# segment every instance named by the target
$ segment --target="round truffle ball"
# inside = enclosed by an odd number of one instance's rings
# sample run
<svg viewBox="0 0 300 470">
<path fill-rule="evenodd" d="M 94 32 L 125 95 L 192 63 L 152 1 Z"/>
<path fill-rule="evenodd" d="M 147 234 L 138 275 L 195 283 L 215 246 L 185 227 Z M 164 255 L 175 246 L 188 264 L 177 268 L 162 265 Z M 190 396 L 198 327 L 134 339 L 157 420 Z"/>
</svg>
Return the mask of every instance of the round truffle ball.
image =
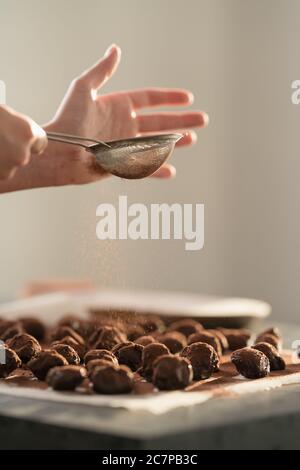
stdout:
<svg viewBox="0 0 300 470">
<path fill-rule="evenodd" d="M 168 390 L 183 389 L 191 383 L 193 376 L 193 370 L 191 365 L 189 361 L 185 358 L 177 356 L 165 355 L 167 356 L 161 356 L 154 362 L 153 378 L 152 380 L 154 385 L 161 390 Z"/>
<path fill-rule="evenodd" d="M 69 365 L 67 366 L 55 367 L 49 370 L 46 378 L 46 382 L 55 390 L 66 391 L 71 391 L 81 384 L 83 380 L 87 377 L 87 373 L 86 369 L 82 366 L 74 365 Z"/>
<path fill-rule="evenodd" d="M 219 359 L 218 355 L 215 350 L 212 346 L 206 343 L 198 342 L 199 343 L 194 343 L 188 346 L 182 351 L 181 356 L 187 358 L 190 362 L 192 366 L 193 370 L 193 376 L 194 380 L 206 379 L 210 377 L 214 371 L 218 370 L 219 363 Z"/>
<path fill-rule="evenodd" d="M 117 366 L 110 364 L 100 367 L 96 367 L 91 377 L 94 389 L 96 393 L 105 394 L 123 394 L 132 392 L 134 382 L 133 381 L 133 374 L 128 367 L 121 365 L 122 366 Z"/>
</svg>

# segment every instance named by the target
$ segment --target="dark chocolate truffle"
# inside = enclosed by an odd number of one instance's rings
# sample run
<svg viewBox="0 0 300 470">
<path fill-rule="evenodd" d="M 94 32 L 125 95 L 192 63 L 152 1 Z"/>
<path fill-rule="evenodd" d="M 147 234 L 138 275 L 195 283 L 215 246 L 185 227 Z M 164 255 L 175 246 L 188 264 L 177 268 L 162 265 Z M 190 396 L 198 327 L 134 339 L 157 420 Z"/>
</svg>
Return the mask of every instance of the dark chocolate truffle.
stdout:
<svg viewBox="0 0 300 470">
<path fill-rule="evenodd" d="M 110 362 L 116 365 L 118 365 L 118 361 L 116 357 L 113 353 L 113 352 L 103 349 L 95 349 L 88 351 L 85 356 L 84 359 L 85 364 L 87 364 L 92 360 L 98 359 L 102 359 Z"/>
<path fill-rule="evenodd" d="M 66 344 L 60 343 L 53 345 L 52 348 L 64 357 L 70 365 L 79 365 L 80 363 L 80 358 L 74 348 Z"/>
<path fill-rule="evenodd" d="M 204 330 L 200 332 L 194 333 L 188 337 L 188 345 L 199 342 L 210 344 L 215 350 L 220 357 L 222 354 L 222 349 L 221 344 L 218 338 L 214 335 Z"/>
<path fill-rule="evenodd" d="M 133 371 L 135 371 L 141 367 L 142 361 L 142 355 L 144 347 L 142 345 L 136 344 L 132 343 L 134 344 L 126 345 L 124 346 L 117 351 L 117 356 L 119 363 L 127 366 Z"/>
<path fill-rule="evenodd" d="M 23 317 L 19 320 L 23 328 L 26 333 L 32 336 L 39 341 L 43 340 L 45 336 L 46 332 L 46 328 L 44 324 L 38 319 L 34 317 Z"/>
<path fill-rule="evenodd" d="M 253 379 L 262 378 L 268 375 L 270 371 L 270 363 L 268 357 L 262 352 L 258 350 L 247 347 L 234 351 L 231 356 L 231 359 L 237 370 L 240 374 L 249 379 Z"/>
<path fill-rule="evenodd" d="M 67 366 L 55 367 L 49 370 L 46 378 L 46 382 L 55 390 L 68 391 L 75 390 L 76 387 L 81 384 L 83 380 L 87 377 L 87 373 L 86 369 L 82 366 L 74 365 L 69 365 Z"/>
<path fill-rule="evenodd" d="M 189 385 L 192 380 L 193 376 L 193 370 L 191 365 L 189 361 L 185 358 L 177 356 L 166 355 L 160 357 L 154 362 L 153 371 L 153 376 L 152 380 L 154 385 L 161 390 L 169 390 L 182 389 Z"/>
<path fill-rule="evenodd" d="M 22 361 L 26 363 L 32 358 L 38 355 L 41 351 L 41 347 L 38 341 L 32 336 L 26 333 L 22 333 L 15 336 L 7 341 L 8 347 L 14 350 L 18 355 Z"/>
<path fill-rule="evenodd" d="M 133 386 L 133 374 L 128 367 L 121 365 L 122 366 L 117 366 L 110 364 L 100 367 L 96 367 L 91 377 L 94 389 L 96 393 L 105 394 L 118 394 L 131 393 Z"/>
<path fill-rule="evenodd" d="M 194 343 L 187 347 L 182 351 L 181 356 L 187 358 L 190 362 L 192 366 L 193 370 L 193 376 L 194 380 L 205 379 L 210 377 L 214 371 L 218 370 L 219 363 L 219 359 L 218 355 L 215 350 L 212 346 L 206 343 L 198 342 L 199 343 Z"/>
<path fill-rule="evenodd" d="M 70 336 L 66 336 L 60 340 L 55 341 L 51 343 L 51 347 L 54 347 L 59 344 L 66 344 L 72 347 L 77 353 L 81 360 L 83 360 L 84 357 L 86 352 L 86 348 L 84 344 L 78 343 L 74 338 Z"/>
<path fill-rule="evenodd" d="M 170 354 L 169 350 L 164 344 L 158 343 L 152 343 L 146 346 L 145 346 L 143 351 L 142 358 L 142 366 L 139 371 L 143 376 L 149 380 L 153 379 L 152 378 L 153 370 L 153 364 L 156 359 L 161 356 Z"/>
<path fill-rule="evenodd" d="M 198 322 L 196 320 L 190 319 L 182 319 L 174 322 L 170 324 L 169 328 L 168 326 L 168 331 L 177 331 L 183 334 L 187 337 L 196 332 L 203 330 L 203 326 Z"/>
<path fill-rule="evenodd" d="M 149 335 L 143 335 L 145 336 L 141 336 L 136 339 L 135 338 L 135 343 L 143 346 L 147 346 L 149 344 L 156 342 L 155 338 L 153 336 Z"/>
<path fill-rule="evenodd" d="M 21 359 L 19 357 L 15 351 L 9 348 L 5 345 L 4 344 L 0 344 L 0 378 L 4 378 L 8 376 L 11 372 L 20 367 L 21 367 L 22 363 Z"/>
<path fill-rule="evenodd" d="M 247 347 L 251 334 L 248 330 L 243 329 L 237 330 L 239 329 L 232 329 L 220 328 L 220 330 L 225 336 L 228 342 L 228 347 L 230 351 L 234 351 L 242 348 Z"/>
<path fill-rule="evenodd" d="M 269 333 L 264 333 L 266 334 L 261 334 L 256 338 L 255 343 L 255 344 L 260 343 L 262 342 L 271 344 L 274 347 L 279 351 L 281 351 L 282 347 L 282 342 L 281 338 L 279 338 Z"/>
<path fill-rule="evenodd" d="M 255 344 L 252 348 L 260 351 L 265 354 L 268 358 L 270 363 L 270 370 L 283 370 L 287 367 L 284 360 L 280 355 L 276 348 L 272 345 L 268 343 L 264 342 L 260 342 L 260 343 Z"/>
<path fill-rule="evenodd" d="M 33 372 L 36 377 L 41 380 L 44 380 L 49 370 L 54 367 L 59 366 L 67 366 L 68 364 L 67 360 L 55 350 L 45 349 L 47 350 L 42 350 L 38 356 L 30 360 L 27 365 L 29 369 Z"/>
<path fill-rule="evenodd" d="M 114 346 L 118 344 L 126 341 L 126 336 L 120 331 L 117 328 L 109 326 L 104 326 L 99 333 L 98 337 L 95 340 L 93 346 L 94 349 L 105 349 L 112 350 Z"/>
<path fill-rule="evenodd" d="M 58 326 L 58 327 L 54 329 L 51 333 L 50 338 L 52 342 L 61 340 L 66 337 L 71 337 L 79 344 L 85 345 L 84 344 L 85 342 L 81 335 L 80 335 L 70 327 L 68 326 Z"/>
<path fill-rule="evenodd" d="M 159 337 L 159 341 L 163 344 L 167 346 L 171 353 L 174 354 L 179 353 L 187 344 L 186 336 L 181 333 L 178 331 L 170 331 Z"/>
</svg>

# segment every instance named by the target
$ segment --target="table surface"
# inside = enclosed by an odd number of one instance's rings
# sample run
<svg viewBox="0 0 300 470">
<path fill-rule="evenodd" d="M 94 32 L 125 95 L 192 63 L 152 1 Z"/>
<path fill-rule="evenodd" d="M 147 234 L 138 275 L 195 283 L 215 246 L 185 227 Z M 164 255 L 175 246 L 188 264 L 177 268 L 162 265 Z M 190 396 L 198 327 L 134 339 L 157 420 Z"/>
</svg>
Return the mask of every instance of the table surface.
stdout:
<svg viewBox="0 0 300 470">
<path fill-rule="evenodd" d="M 172 410 L 162 415 L 154 415 L 144 411 L 134 412 L 123 409 L 115 409 L 82 405 L 65 404 L 11 397 L 7 395 L 0 395 L 0 449 L 159 449 L 300 449 L 300 385 L 290 385 L 257 394 L 244 395 L 237 398 L 220 398 L 211 400 L 201 404 Z M 286 346 L 290 347 L 291 341 L 300 338 L 300 326 L 282 324 L 280 327 L 286 340 Z"/>
</svg>

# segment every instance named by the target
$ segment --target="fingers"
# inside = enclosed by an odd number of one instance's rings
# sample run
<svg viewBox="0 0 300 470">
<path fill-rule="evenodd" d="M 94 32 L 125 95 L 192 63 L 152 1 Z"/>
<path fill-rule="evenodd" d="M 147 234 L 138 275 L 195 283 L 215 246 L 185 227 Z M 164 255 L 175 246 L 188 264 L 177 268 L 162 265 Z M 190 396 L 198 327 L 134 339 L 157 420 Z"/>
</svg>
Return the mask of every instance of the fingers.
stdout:
<svg viewBox="0 0 300 470">
<path fill-rule="evenodd" d="M 120 61 L 121 55 L 121 51 L 119 47 L 115 45 L 111 45 L 107 50 L 104 55 L 102 59 L 95 64 L 89 69 L 83 73 L 79 79 L 80 82 L 83 82 L 93 89 L 97 89 L 101 87 L 113 74 L 117 68 Z"/>
<path fill-rule="evenodd" d="M 193 103 L 193 97 L 192 93 L 186 90 L 180 89 L 148 88 L 150 89 L 143 89 L 139 90 L 129 91 L 128 94 L 132 102 L 132 104 L 135 109 L 139 109 L 147 107 L 189 105 Z"/>
<path fill-rule="evenodd" d="M 192 131 L 181 132 L 183 135 L 181 139 L 176 143 L 176 147 L 190 146 L 196 143 L 197 141 L 197 135 L 195 131 L 191 130 Z"/>
<path fill-rule="evenodd" d="M 198 128 L 205 127 L 208 123 L 209 117 L 205 112 L 196 111 L 192 112 L 169 113 L 163 113 L 148 115 L 139 115 L 136 117 L 140 134 L 141 133 L 148 132 L 157 132 L 174 130 L 181 129 Z"/>
<path fill-rule="evenodd" d="M 164 165 L 155 172 L 151 177 L 165 179 L 170 179 L 175 177 L 176 175 L 176 170 L 174 166 L 172 165 L 167 164 L 165 165 Z"/>
</svg>

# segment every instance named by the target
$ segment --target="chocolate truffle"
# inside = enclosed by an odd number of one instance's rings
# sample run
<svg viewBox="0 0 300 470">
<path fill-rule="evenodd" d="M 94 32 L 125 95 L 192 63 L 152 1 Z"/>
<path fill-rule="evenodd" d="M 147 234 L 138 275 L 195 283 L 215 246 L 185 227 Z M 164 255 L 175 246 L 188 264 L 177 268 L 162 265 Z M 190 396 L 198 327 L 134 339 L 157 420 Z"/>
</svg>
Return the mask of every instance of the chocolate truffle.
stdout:
<svg viewBox="0 0 300 470">
<path fill-rule="evenodd" d="M 127 330 L 127 336 L 128 340 L 133 341 L 134 341 L 138 338 L 145 335 L 145 331 L 143 327 L 140 325 L 130 325 Z"/>
<path fill-rule="evenodd" d="M 34 317 L 23 317 L 19 320 L 22 326 L 24 331 L 28 334 L 32 336 L 39 341 L 43 340 L 45 336 L 46 332 L 46 328 L 44 324 L 38 319 Z"/>
<path fill-rule="evenodd" d="M 119 362 L 119 364 L 125 365 L 129 367 L 132 371 L 135 371 L 141 367 L 142 361 L 142 355 L 144 347 L 142 345 L 136 344 L 132 344 L 123 346 L 123 347 L 118 350 L 116 354 Z"/>
<path fill-rule="evenodd" d="M 159 316 L 152 314 L 148 314 L 146 315 L 141 315 L 137 316 L 137 324 L 141 326 L 146 334 L 150 334 L 156 331 L 160 333 L 161 333 L 165 330 L 165 326 L 163 321 Z"/>
<path fill-rule="evenodd" d="M 242 375 L 248 379 L 259 379 L 269 374 L 270 370 L 270 362 L 266 355 L 260 351 L 250 348 L 241 348 L 243 349 L 238 349 L 232 353 L 231 358 L 232 363 L 235 365 L 237 371 Z"/>
<path fill-rule="evenodd" d="M 15 351 L 7 347 L 6 345 L 0 344 L 0 378 L 4 378 L 8 376 L 11 372 L 20 367 L 21 367 L 22 363 L 21 359 L 19 357 Z"/>
<path fill-rule="evenodd" d="M 192 366 L 193 370 L 193 376 L 194 380 L 205 379 L 210 377 L 214 371 L 218 370 L 219 363 L 219 359 L 218 355 L 215 350 L 212 346 L 206 343 L 198 342 L 199 343 L 194 343 L 188 346 L 182 351 L 181 356 L 187 358 L 190 362 Z"/>
<path fill-rule="evenodd" d="M 96 367 L 91 377 L 94 389 L 96 393 L 105 394 L 118 394 L 131 393 L 133 386 L 133 374 L 128 367 L 121 365 L 122 366 L 117 366 L 110 364 L 100 367 Z"/>
<path fill-rule="evenodd" d="M 152 382 L 158 389 L 163 390 L 169 390 L 182 389 L 191 383 L 193 376 L 193 370 L 191 365 L 189 361 L 185 358 L 177 356 L 165 355 L 167 356 L 161 356 L 154 362 L 153 369 L 153 375 Z"/>
<path fill-rule="evenodd" d="M 20 323 L 16 322 L 12 325 L 12 326 L 8 328 L 3 332 L 1 340 L 5 342 L 17 335 L 18 335 L 24 332 L 24 331 Z"/>
<path fill-rule="evenodd" d="M 252 347 L 252 348 L 260 351 L 265 354 L 268 358 L 270 363 L 270 370 L 283 370 L 287 367 L 284 360 L 280 355 L 276 348 L 270 344 L 265 342 L 261 342 L 256 344 Z"/>
<path fill-rule="evenodd" d="M 114 365 L 118 365 L 113 363 L 113 362 L 106 359 L 93 359 L 88 362 L 86 366 L 89 378 L 90 377 L 91 377 L 97 367 L 100 367 L 112 364 Z"/>
<path fill-rule="evenodd" d="M 112 348 L 112 352 L 118 359 L 118 351 L 122 348 L 126 346 L 132 345 L 136 344 L 134 342 L 130 341 L 126 341 L 119 343 Z"/>
<path fill-rule="evenodd" d="M 220 330 L 214 329 L 208 329 L 207 332 L 212 334 L 218 338 L 221 344 L 222 351 L 223 353 L 229 349 L 229 346 L 228 341 L 226 337 Z"/>
<path fill-rule="evenodd" d="M 282 347 L 282 342 L 281 338 L 279 338 L 269 333 L 264 333 L 266 334 L 261 334 L 256 338 L 255 343 L 255 344 L 260 343 L 262 342 L 271 344 L 274 347 L 279 351 L 281 351 Z"/>
<path fill-rule="evenodd" d="M 153 336 L 149 335 L 143 335 L 145 336 L 141 336 L 136 339 L 135 338 L 135 343 L 143 346 L 147 346 L 149 344 L 156 342 L 155 338 Z"/>
<path fill-rule="evenodd" d="M 249 379 L 253 379 L 262 378 L 268 375 L 270 371 L 270 363 L 268 358 L 263 352 L 247 347 L 234 351 L 231 356 L 232 363 L 234 364 L 238 372 L 245 377 Z"/>
<path fill-rule="evenodd" d="M 118 362 L 116 357 L 112 352 L 105 349 L 95 349 L 88 351 L 85 356 L 84 359 L 85 364 L 87 364 L 92 360 L 98 359 L 102 359 L 110 362 L 118 366 Z"/>
<path fill-rule="evenodd" d="M 220 328 L 220 330 L 225 336 L 228 342 L 228 348 L 230 351 L 234 351 L 242 348 L 247 347 L 251 334 L 248 330 L 243 329 L 237 330 L 239 329 L 230 329 Z"/>
<path fill-rule="evenodd" d="M 86 352 L 86 348 L 85 345 L 78 343 L 74 338 L 70 336 L 66 336 L 60 340 L 55 341 L 51 343 L 51 347 L 53 347 L 59 344 L 66 344 L 70 346 L 76 351 L 82 361 Z"/>
<path fill-rule="evenodd" d="M 204 330 L 203 331 L 195 333 L 194 333 L 188 337 L 188 345 L 199 342 L 206 343 L 212 346 L 220 357 L 222 354 L 222 349 L 221 344 L 218 338 L 214 335 Z"/>
<path fill-rule="evenodd" d="M 126 340 L 126 336 L 116 328 L 108 326 L 104 326 L 99 333 L 99 334 L 93 345 L 94 350 L 95 349 L 105 349 L 112 350 L 113 347 L 119 343 L 125 342 Z"/>
<path fill-rule="evenodd" d="M 67 360 L 55 350 L 45 349 L 47 350 L 42 350 L 38 356 L 30 360 L 27 365 L 29 369 L 33 372 L 36 377 L 41 380 L 44 380 L 49 370 L 54 367 L 59 366 L 67 366 L 68 364 Z"/>
<path fill-rule="evenodd" d="M 87 373 L 86 369 L 82 366 L 74 365 L 69 365 L 67 366 L 55 367 L 49 370 L 46 378 L 46 382 L 55 390 L 68 391 L 75 390 L 76 387 L 81 384 L 83 380 L 87 377 Z"/>
<path fill-rule="evenodd" d="M 70 365 L 79 365 L 80 363 L 80 358 L 74 348 L 66 344 L 60 343 L 53 345 L 52 348 L 65 358 Z"/>
<path fill-rule="evenodd" d="M 58 326 L 58 327 L 54 329 L 51 333 L 50 338 L 51 342 L 57 341 L 61 340 L 66 337 L 71 337 L 79 344 L 85 345 L 84 344 L 84 340 L 81 335 L 80 335 L 70 327 L 66 326 Z"/>
<path fill-rule="evenodd" d="M 41 347 L 38 341 L 32 336 L 26 333 L 22 333 L 15 336 L 7 341 L 8 347 L 14 350 L 18 355 L 23 362 L 26 363 L 32 358 L 38 355 L 41 351 Z"/>
<path fill-rule="evenodd" d="M 156 343 L 152 343 L 146 346 L 145 345 L 142 355 L 142 366 L 139 371 L 143 376 L 149 380 L 153 379 L 152 378 L 153 370 L 153 364 L 157 358 L 161 356 L 170 354 L 169 350 L 164 344 Z"/>
<path fill-rule="evenodd" d="M 282 335 L 279 329 L 280 328 L 275 327 L 272 327 L 268 328 L 259 334 L 258 337 L 263 336 L 267 334 L 270 334 L 274 336 L 279 339 L 282 339 Z"/>
<path fill-rule="evenodd" d="M 182 319 L 174 322 L 170 324 L 169 328 L 168 326 L 168 331 L 177 331 L 181 333 L 187 337 L 194 333 L 198 332 L 202 330 L 203 330 L 203 326 L 198 322 L 196 320 L 190 319 Z"/>
<path fill-rule="evenodd" d="M 15 321 L 7 320 L 2 319 L 1 321 L 0 319 L 0 340 L 5 341 L 5 333 L 6 331 L 13 328 L 17 326 L 18 328 L 19 324 L 19 323 Z"/>
<path fill-rule="evenodd" d="M 187 345 L 187 341 L 185 335 L 177 331 L 170 331 L 159 337 L 159 341 L 163 344 L 167 346 L 171 353 L 174 354 L 178 353 Z"/>
</svg>

